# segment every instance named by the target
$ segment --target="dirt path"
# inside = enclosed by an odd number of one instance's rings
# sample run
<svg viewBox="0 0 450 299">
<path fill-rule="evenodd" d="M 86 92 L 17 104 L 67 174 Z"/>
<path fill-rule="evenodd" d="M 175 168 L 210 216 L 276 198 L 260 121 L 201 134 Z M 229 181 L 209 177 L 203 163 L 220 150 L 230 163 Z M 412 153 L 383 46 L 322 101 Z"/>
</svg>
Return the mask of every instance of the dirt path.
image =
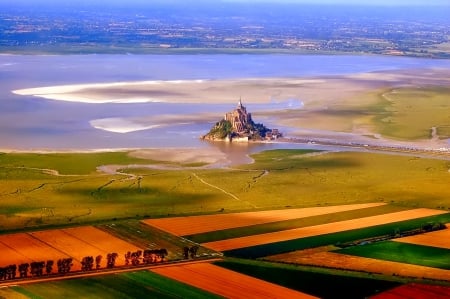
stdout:
<svg viewBox="0 0 450 299">
<path fill-rule="evenodd" d="M 203 179 L 199 177 L 196 173 L 192 173 L 193 176 L 202 183 L 208 186 L 218 190 L 229 196 L 238 201 L 242 201 L 243 202 L 242 200 L 233 194 L 227 191 L 222 188 L 207 182 Z M 247 201 L 244 201 L 253 208 L 257 208 L 257 206 Z"/>
</svg>

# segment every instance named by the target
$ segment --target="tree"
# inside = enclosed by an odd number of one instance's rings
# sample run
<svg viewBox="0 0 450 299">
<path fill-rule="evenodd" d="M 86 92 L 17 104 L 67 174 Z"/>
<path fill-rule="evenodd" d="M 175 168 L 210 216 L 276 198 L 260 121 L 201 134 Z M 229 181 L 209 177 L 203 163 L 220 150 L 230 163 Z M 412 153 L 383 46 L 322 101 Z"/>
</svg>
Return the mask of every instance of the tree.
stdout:
<svg viewBox="0 0 450 299">
<path fill-rule="evenodd" d="M 20 278 L 26 278 L 28 275 L 29 263 L 23 263 L 18 266 L 18 270 L 19 272 Z M 1 276 L 0 279 L 1 281 Z"/>
<path fill-rule="evenodd" d="M 91 271 L 93 269 L 94 263 L 94 258 L 91 256 L 86 256 L 85 258 L 84 256 L 81 262 L 82 265 L 81 270 L 84 271 Z"/>
<path fill-rule="evenodd" d="M 66 273 L 70 272 L 70 270 L 73 265 L 72 263 L 73 259 L 71 258 L 63 258 L 65 259 L 60 259 L 57 261 L 58 273 L 62 274 L 66 274 Z"/>
<path fill-rule="evenodd" d="M 46 274 L 48 275 L 52 273 L 54 262 L 53 260 L 47 260 L 45 267 L 46 269 Z"/>
<path fill-rule="evenodd" d="M 184 246 L 186 247 L 183 247 L 184 258 L 187 259 L 189 258 L 189 254 L 190 248 L 188 246 Z"/>
<path fill-rule="evenodd" d="M 102 255 L 98 255 L 97 257 L 96 255 L 95 261 L 96 265 L 96 269 L 99 269 L 100 267 L 101 262 L 102 258 Z"/>
<path fill-rule="evenodd" d="M 108 253 L 107 256 L 107 268 L 113 268 L 115 265 L 116 260 L 118 256 L 118 254 L 116 253 Z"/>
<path fill-rule="evenodd" d="M 199 248 L 199 246 L 195 245 L 196 246 L 192 246 L 189 251 L 190 253 L 191 258 L 195 258 L 197 254 L 197 252 Z"/>
</svg>

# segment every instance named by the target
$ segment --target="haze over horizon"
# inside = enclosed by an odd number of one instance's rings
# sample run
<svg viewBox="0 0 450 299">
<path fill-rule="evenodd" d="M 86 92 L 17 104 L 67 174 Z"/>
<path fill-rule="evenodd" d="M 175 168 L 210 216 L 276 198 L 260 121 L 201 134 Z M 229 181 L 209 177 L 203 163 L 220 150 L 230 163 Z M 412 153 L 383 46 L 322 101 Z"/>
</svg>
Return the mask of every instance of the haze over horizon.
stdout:
<svg viewBox="0 0 450 299">
<path fill-rule="evenodd" d="M 427 1 L 423 0 L 397 0 L 393 1 L 385 0 L 378 0 L 362 2 L 359 0 L 191 0 L 188 5 L 197 4 L 206 4 L 237 3 L 257 4 L 260 3 L 283 4 L 297 4 L 320 5 L 346 5 L 369 6 L 450 6 L 450 1 L 446 0 L 431 0 Z M 107 1 L 99 0 L 78 0 L 67 3 L 56 0 L 0 0 L 0 4 L 12 5 L 17 4 L 25 4 L 34 5 L 42 3 L 47 4 L 75 5 L 78 4 L 104 4 L 105 6 L 113 4 L 138 5 L 146 5 L 150 6 L 156 4 L 186 4 L 186 1 L 180 0 L 156 0 L 151 2 L 144 0 L 111 0 Z"/>
</svg>

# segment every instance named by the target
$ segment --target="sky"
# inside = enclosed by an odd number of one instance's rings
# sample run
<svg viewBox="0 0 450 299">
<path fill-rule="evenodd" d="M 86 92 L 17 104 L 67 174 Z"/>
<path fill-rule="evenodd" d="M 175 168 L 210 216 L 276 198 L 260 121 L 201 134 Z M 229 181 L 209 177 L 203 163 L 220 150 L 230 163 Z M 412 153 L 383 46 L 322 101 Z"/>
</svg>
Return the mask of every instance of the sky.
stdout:
<svg viewBox="0 0 450 299">
<path fill-rule="evenodd" d="M 400 6 L 416 6 L 420 5 L 424 6 L 439 5 L 443 5 L 450 6 L 450 0 L 189 0 L 190 3 L 213 3 L 228 2 L 251 3 L 286 3 L 309 4 L 321 4 L 344 5 L 354 4 L 359 5 L 377 5 Z M 133 3 L 146 4 L 150 5 L 153 3 L 186 3 L 187 0 L 88 0 L 73 0 L 65 2 L 66 3 L 89 2 L 93 3 L 94 2 L 107 4 L 118 3 L 132 5 Z M 0 4 L 7 4 L 22 3 L 36 4 L 37 2 L 46 3 L 64 3 L 63 0 L 0 0 Z"/>
<path fill-rule="evenodd" d="M 319 4 L 347 5 L 349 4 L 366 5 L 386 5 L 393 6 L 398 5 L 398 6 L 402 5 L 408 6 L 415 5 L 421 5 L 425 6 L 434 5 L 450 5 L 450 0 L 223 0 L 223 2 L 240 2 L 247 3 L 268 2 L 277 3 L 296 3 Z"/>
</svg>

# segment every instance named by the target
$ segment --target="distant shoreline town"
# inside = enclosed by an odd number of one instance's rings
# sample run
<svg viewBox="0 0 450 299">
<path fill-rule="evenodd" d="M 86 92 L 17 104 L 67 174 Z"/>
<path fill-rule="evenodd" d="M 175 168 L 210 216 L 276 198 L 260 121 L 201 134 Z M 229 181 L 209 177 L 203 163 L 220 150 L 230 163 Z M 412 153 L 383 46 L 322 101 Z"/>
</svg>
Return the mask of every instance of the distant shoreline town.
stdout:
<svg viewBox="0 0 450 299">
<path fill-rule="evenodd" d="M 102 6 L 100 11 L 94 4 L 48 5 L 37 6 L 33 9 L 27 9 L 18 4 L 0 5 L 0 26 L 2 33 L 0 40 L 0 53 L 27 54 L 140 54 L 240 53 L 355 54 L 374 54 L 418 57 L 449 58 L 450 28 L 446 9 L 431 6 L 410 8 L 406 14 L 403 7 L 373 7 L 369 10 L 356 6 L 339 8 L 317 5 L 285 4 L 252 4 L 251 9 L 243 3 L 215 5 L 205 2 L 199 10 L 167 4 L 154 3 L 141 7 Z M 393 15 L 396 21 L 392 22 Z"/>
</svg>

